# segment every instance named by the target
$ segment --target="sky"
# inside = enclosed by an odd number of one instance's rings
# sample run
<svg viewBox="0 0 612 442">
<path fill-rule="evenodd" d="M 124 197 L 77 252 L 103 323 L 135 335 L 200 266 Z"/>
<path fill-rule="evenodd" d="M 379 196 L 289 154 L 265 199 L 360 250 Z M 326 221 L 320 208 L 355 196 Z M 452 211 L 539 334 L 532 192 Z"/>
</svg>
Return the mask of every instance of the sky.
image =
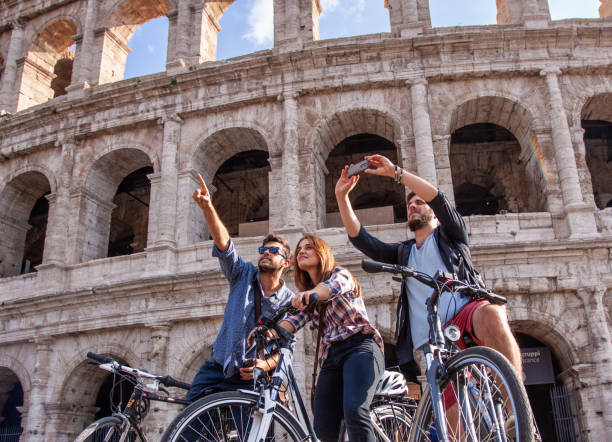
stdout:
<svg viewBox="0 0 612 442">
<path fill-rule="evenodd" d="M 218 36 L 217 60 L 226 59 L 273 47 L 273 0 L 236 0 L 227 10 L 220 21 L 221 30 Z M 320 0 L 322 12 L 319 22 L 320 38 L 325 39 L 384 32 L 390 31 L 388 10 L 384 8 L 384 0 Z M 163 17 L 149 21 L 138 28 L 128 44 L 132 51 L 127 58 L 125 78 L 129 78 L 164 71 L 166 58 L 168 23 L 167 18 Z M 496 23 L 496 0 L 430 0 L 430 10 L 433 27 L 484 25 Z M 569 18 L 597 18 L 600 0 L 548 0 L 552 19 L 557 20 Z"/>
</svg>

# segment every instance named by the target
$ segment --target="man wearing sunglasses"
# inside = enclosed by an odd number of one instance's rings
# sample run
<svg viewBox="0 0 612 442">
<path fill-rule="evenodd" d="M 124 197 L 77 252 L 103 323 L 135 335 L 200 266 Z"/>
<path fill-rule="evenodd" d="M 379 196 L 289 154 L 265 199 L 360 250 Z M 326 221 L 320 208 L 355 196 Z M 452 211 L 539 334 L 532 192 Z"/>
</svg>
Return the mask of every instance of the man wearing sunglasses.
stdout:
<svg viewBox="0 0 612 442">
<path fill-rule="evenodd" d="M 214 242 L 213 255 L 219 259 L 221 269 L 230 284 L 230 290 L 221 328 L 213 346 L 211 355 L 198 372 L 187 395 L 187 400 L 194 400 L 213 390 L 253 389 L 253 367 L 259 367 L 266 371 L 276 368 L 278 354 L 264 360 L 258 359 L 253 350 L 247 354 L 248 347 L 247 340 L 249 333 L 254 327 L 258 314 L 272 314 L 282 307 L 290 303 L 294 294 L 286 285 L 281 277 L 283 273 L 290 265 L 290 248 L 288 242 L 278 235 L 270 234 L 264 239 L 259 251 L 258 265 L 244 261 L 235 249 L 227 229 L 219 217 L 212 203 L 210 194 L 202 177 L 199 174 L 200 188 L 195 190 L 193 198 L 202 210 Z"/>
</svg>

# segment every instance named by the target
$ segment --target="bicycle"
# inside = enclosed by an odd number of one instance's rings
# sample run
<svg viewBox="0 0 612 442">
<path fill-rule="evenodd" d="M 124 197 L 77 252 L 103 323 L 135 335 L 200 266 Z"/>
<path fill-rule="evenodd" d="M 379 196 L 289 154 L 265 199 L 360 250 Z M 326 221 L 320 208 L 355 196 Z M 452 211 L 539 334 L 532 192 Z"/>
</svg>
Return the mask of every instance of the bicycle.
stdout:
<svg viewBox="0 0 612 442">
<path fill-rule="evenodd" d="M 176 380 L 170 376 L 157 376 L 142 370 L 122 365 L 111 357 L 98 355 L 89 351 L 86 356 L 91 359 L 90 363 L 95 364 L 100 368 L 110 372 L 114 375 L 112 392 L 117 383 L 126 380 L 134 385 L 133 391 L 123 410 L 119 408 L 110 416 L 99 419 L 90 424 L 76 437 L 75 442 L 134 442 L 139 438 L 141 442 L 147 442 L 141 423 L 148 413 L 151 400 L 186 405 L 191 403 L 183 399 L 170 397 L 170 393 L 160 385 L 175 387 L 185 390 L 189 390 L 190 384 Z M 157 392 L 164 392 L 164 396 L 157 394 Z"/>
<path fill-rule="evenodd" d="M 271 441 L 282 440 L 295 441 L 318 441 L 304 404 L 291 364 L 285 364 L 286 353 L 291 335 L 279 326 L 278 322 L 289 312 L 296 311 L 289 306 L 279 310 L 272 318 L 263 317 L 255 331 L 255 345 L 258 351 L 266 348 L 271 338 L 265 334 L 273 328 L 280 338 L 276 340 L 280 354 L 278 363 L 274 376 L 267 376 L 259 367 L 253 370 L 255 391 L 244 390 L 216 393 L 204 397 L 191 404 L 174 420 L 162 437 L 163 442 L 190 441 Z M 406 439 L 417 402 L 398 398 L 406 392 L 402 391 L 400 395 L 378 394 L 375 406 L 371 408 L 371 414 L 377 436 L 382 441 L 387 442 Z M 281 391 L 288 393 L 285 406 L 278 396 Z M 312 305 L 316 303 L 316 296 L 310 295 Z M 282 386 L 284 375 L 287 387 Z"/>
<path fill-rule="evenodd" d="M 455 275 L 438 271 L 433 278 L 412 268 L 363 260 L 362 267 L 368 273 L 388 272 L 398 276 L 393 278 L 403 283 L 408 278 L 414 278 L 433 289 L 433 294 L 427 301 L 430 342 L 423 347 L 427 368 L 426 376 L 428 385 L 419 403 L 409 437 L 410 441 L 438 441 L 460 440 L 483 441 L 534 441 L 535 427 L 524 386 L 509 361 L 500 353 L 488 347 L 473 347 L 460 351 L 456 343 L 462 337 L 459 328 L 451 324 L 443 332 L 437 309 L 440 295 L 445 292 L 462 293 L 474 298 L 481 298 L 496 304 L 504 304 L 506 299 L 483 288 L 457 280 Z M 457 403 L 457 417 L 450 420 L 447 414 L 453 403 Z"/>
</svg>

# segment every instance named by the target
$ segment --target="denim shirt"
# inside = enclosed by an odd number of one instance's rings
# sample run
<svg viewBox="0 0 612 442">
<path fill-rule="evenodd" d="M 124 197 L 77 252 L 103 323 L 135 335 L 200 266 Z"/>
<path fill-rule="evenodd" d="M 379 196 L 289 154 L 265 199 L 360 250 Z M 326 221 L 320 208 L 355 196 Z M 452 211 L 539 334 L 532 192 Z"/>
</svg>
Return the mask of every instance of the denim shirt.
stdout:
<svg viewBox="0 0 612 442">
<path fill-rule="evenodd" d="M 214 245 L 212 255 L 219 259 L 221 270 L 230 283 L 230 289 L 222 325 L 213 347 L 213 358 L 218 364 L 222 365 L 225 377 L 230 377 L 238 373 L 244 359 L 255 357 L 255 353 L 246 355 L 248 335 L 255 325 L 254 290 L 253 282 L 260 283 L 258 267 L 249 262 L 245 262 L 236 251 L 231 240 L 228 249 L 222 252 Z M 261 314 L 271 314 L 289 303 L 294 294 L 283 281 L 281 288 L 268 297 L 264 296 L 260 286 L 261 294 Z M 291 342 L 292 349 L 295 342 Z"/>
</svg>

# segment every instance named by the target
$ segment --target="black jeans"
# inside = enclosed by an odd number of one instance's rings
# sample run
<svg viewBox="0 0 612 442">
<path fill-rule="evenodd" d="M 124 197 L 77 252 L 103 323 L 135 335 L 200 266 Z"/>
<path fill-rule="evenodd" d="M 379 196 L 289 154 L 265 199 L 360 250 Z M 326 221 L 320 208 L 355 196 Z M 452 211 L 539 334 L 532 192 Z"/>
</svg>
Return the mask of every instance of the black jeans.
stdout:
<svg viewBox="0 0 612 442">
<path fill-rule="evenodd" d="M 377 384 L 384 370 L 384 358 L 381 350 L 372 335 L 365 335 L 360 333 L 332 345 L 319 375 L 315 395 L 314 425 L 317 436 L 323 441 L 337 441 L 342 418 L 344 418 L 350 442 L 376 440 L 369 413 L 369 407 L 373 398 Z"/>
</svg>

